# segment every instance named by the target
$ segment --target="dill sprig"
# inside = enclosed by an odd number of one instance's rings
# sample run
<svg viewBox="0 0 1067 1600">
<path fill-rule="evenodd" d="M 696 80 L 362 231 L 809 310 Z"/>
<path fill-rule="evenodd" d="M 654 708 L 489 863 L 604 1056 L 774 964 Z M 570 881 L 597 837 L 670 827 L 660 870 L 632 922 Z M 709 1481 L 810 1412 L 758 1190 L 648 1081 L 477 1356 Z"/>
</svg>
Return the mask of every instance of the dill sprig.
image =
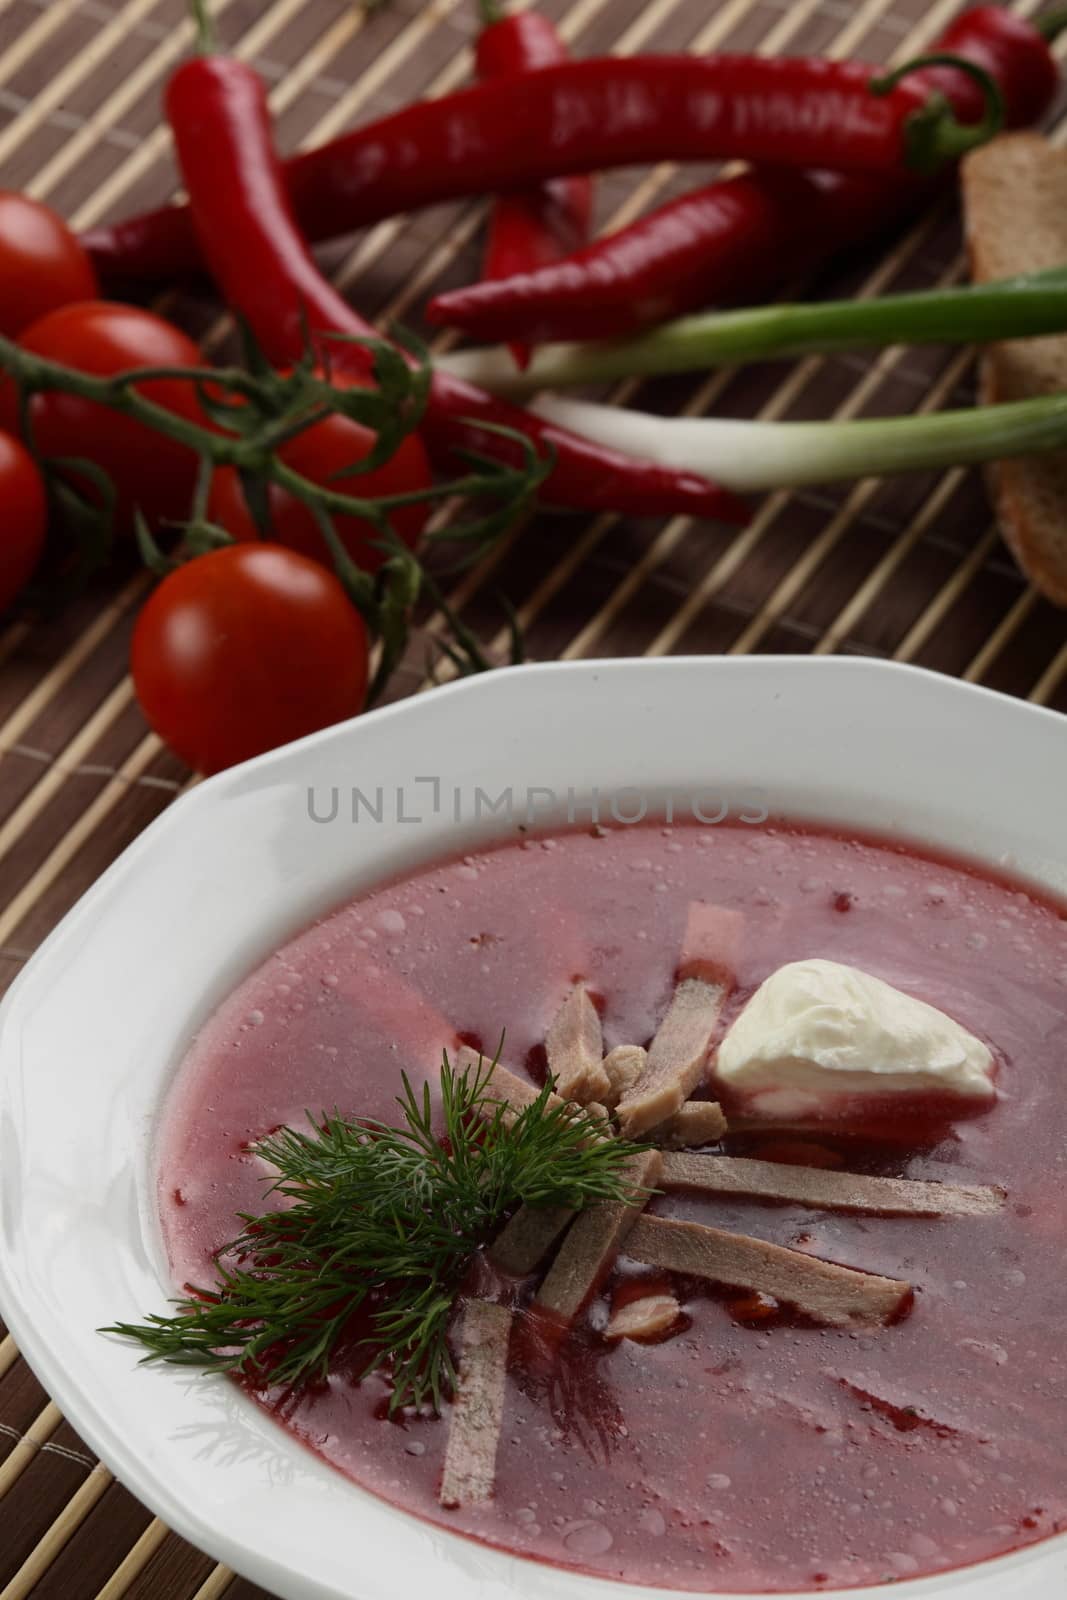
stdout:
<svg viewBox="0 0 1067 1600">
<path fill-rule="evenodd" d="M 604 1135 L 604 1125 L 576 1106 L 550 1105 L 551 1083 L 517 1116 L 492 1095 L 493 1060 L 457 1074 L 445 1053 L 440 1073 L 440 1112 L 435 1115 L 429 1082 L 418 1093 L 404 1074 L 400 1126 L 326 1116 L 305 1131 L 284 1127 L 254 1148 L 277 1171 L 269 1186 L 287 1205 L 262 1215 L 240 1214 L 245 1231 L 217 1254 L 217 1283 L 171 1302 L 177 1311 L 103 1329 L 142 1344 L 145 1362 L 161 1361 L 239 1374 L 253 1381 L 294 1388 L 326 1377 L 331 1358 L 356 1314 L 371 1301 L 369 1356 L 361 1377 L 385 1367 L 393 1380 L 389 1412 L 430 1402 L 436 1412 L 456 1377 L 447 1339 L 452 1312 L 473 1259 L 517 1205 L 581 1207 L 598 1199 L 618 1199 L 627 1191 L 622 1167 L 637 1147 Z"/>
</svg>

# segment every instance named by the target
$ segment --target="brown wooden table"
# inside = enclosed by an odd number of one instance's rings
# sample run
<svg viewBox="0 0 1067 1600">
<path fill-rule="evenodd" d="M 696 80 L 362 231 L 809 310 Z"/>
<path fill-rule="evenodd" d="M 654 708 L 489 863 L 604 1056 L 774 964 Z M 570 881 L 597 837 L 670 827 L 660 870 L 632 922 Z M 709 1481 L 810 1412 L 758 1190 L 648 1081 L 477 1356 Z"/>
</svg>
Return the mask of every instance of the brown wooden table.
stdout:
<svg viewBox="0 0 1067 1600">
<path fill-rule="evenodd" d="M 543 516 L 455 586 L 453 599 L 470 625 L 501 652 L 501 593 L 517 607 L 534 658 L 701 652 L 849 652 L 913 661 L 1067 711 L 1067 632 L 1063 615 L 1034 595 L 999 542 L 978 475 L 956 472 L 769 498 L 744 533 L 709 525 Z M 0 993 L 46 934 L 102 870 L 181 791 L 189 776 L 145 728 L 125 673 L 130 626 L 146 583 L 130 571 L 98 581 L 57 617 L 9 621 L 0 630 Z M 169 139 L 160 124 L 161 85 L 191 40 L 182 0 L 0 0 L 0 183 L 44 197 L 81 226 L 164 200 L 176 184 Z M 253 1600 L 257 1590 L 168 1532 L 96 1463 L 0 1332 L 0 1600 Z M 223 42 L 266 74 L 285 148 L 313 142 L 418 95 L 441 93 L 467 79 L 473 0 L 399 0 L 367 16 L 346 0 L 215 0 Z M 542 0 L 579 52 L 730 48 L 868 55 L 915 54 L 961 6 L 954 0 Z M 815 360 L 645 386 L 641 402 L 662 410 L 719 408 L 724 414 L 806 418 L 926 410 L 968 402 L 974 393 L 971 355 L 934 350 Z M 383 224 L 327 255 L 332 269 L 367 313 L 415 325 L 429 290 L 474 277 L 483 206 L 472 204 Z M 963 273 L 957 217 L 947 203 L 888 246 L 841 264 L 804 292 L 861 294 L 952 282 Z M 609 175 L 598 186 L 601 222 L 616 224 L 694 178 L 663 170 Z M 217 350 L 228 334 L 216 304 L 168 298 L 164 306 Z M 413 649 L 392 693 L 408 693 L 424 685 L 425 639 Z"/>
</svg>

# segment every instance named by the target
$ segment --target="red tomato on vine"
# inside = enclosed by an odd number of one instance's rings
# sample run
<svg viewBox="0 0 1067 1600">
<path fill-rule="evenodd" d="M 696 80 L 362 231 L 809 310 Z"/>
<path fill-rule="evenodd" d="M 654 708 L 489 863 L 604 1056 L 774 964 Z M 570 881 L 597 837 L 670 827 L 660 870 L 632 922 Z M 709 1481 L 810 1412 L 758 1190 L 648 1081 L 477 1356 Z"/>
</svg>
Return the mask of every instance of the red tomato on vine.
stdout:
<svg viewBox="0 0 1067 1600">
<path fill-rule="evenodd" d="M 11 435 L 0 432 L 0 612 L 5 610 L 24 587 L 38 563 L 44 547 L 47 519 L 47 500 L 44 482 L 37 465 L 21 443 Z"/>
<path fill-rule="evenodd" d="M 16 191 L 0 191 L 0 334 L 12 338 L 57 306 L 94 299 L 98 292 L 96 276 L 86 251 L 63 219 L 42 203 Z"/>
<path fill-rule="evenodd" d="M 116 492 L 117 527 L 129 531 L 135 506 L 140 508 L 151 525 L 186 519 L 190 511 L 199 458 L 192 449 L 98 403 L 56 390 L 32 397 L 30 413 L 34 450 L 42 457 L 85 458 L 106 473 Z M 63 306 L 30 325 L 17 340 L 24 349 L 82 372 L 106 376 L 142 366 L 200 366 L 198 347 L 179 329 L 154 314 L 137 307 L 92 300 Z M 186 380 L 158 379 L 138 385 L 139 392 L 182 418 L 204 424 L 195 386 Z M 17 407 L 10 383 L 3 390 L 3 425 L 17 426 Z M 96 500 L 99 493 L 86 478 L 81 487 Z"/>
<path fill-rule="evenodd" d="M 369 674 L 365 626 L 336 578 L 318 563 L 279 545 L 261 543 L 231 545 L 185 563 L 165 578 L 142 609 L 132 640 L 131 669 L 137 694 L 148 722 L 189 766 L 210 774 L 356 714 L 362 708 Z"/>
</svg>

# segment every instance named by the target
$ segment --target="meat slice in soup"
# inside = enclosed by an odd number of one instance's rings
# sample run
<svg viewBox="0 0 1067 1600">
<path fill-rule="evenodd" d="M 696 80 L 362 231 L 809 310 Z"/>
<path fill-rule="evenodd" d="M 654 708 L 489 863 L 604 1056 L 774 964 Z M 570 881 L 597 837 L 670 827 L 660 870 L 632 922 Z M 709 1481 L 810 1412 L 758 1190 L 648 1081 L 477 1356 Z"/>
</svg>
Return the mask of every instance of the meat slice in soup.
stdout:
<svg viewBox="0 0 1067 1600">
<path fill-rule="evenodd" d="M 509 1117 L 514 1118 L 534 1104 L 541 1092 L 538 1086 L 498 1061 L 492 1067 L 490 1085 L 494 1099 L 505 1105 Z M 483 1053 L 468 1046 L 462 1046 L 455 1053 L 455 1062 L 460 1071 L 477 1072 L 489 1065 Z M 549 1107 L 560 1108 L 564 1103 L 556 1094 L 550 1094 L 548 1100 Z M 488 1108 L 491 1112 L 495 1108 L 490 1101 Z"/>
<path fill-rule="evenodd" d="M 600 1018 L 584 984 L 579 982 L 573 986 L 547 1032 L 545 1044 L 549 1072 L 561 1097 L 583 1104 L 606 1101 L 611 1091 L 611 1080 L 602 1063 L 603 1045 Z"/>
<path fill-rule="evenodd" d="M 661 1336 L 676 1326 L 682 1313 L 680 1305 L 673 1294 L 657 1293 L 629 1302 L 614 1312 L 604 1330 L 604 1338 L 609 1339 L 627 1338 L 644 1340 Z"/>
<path fill-rule="evenodd" d="M 921 1216 L 983 1216 L 999 1212 L 1005 1205 L 1006 1193 L 998 1187 L 961 1186 L 948 1183 L 925 1183 L 740 1158 L 685 1154 L 666 1154 L 663 1160 L 660 1181 L 665 1189 L 751 1196 L 755 1198 L 796 1202 L 813 1207 L 888 1215 Z"/>
<path fill-rule="evenodd" d="M 490 1252 L 491 1259 L 500 1270 L 518 1276 L 526 1276 L 538 1267 L 576 1214 L 571 1208 L 554 1206 L 537 1208 L 523 1205 L 513 1215 L 493 1243 Z"/>
<path fill-rule="evenodd" d="M 668 1011 L 649 1048 L 647 1064 L 641 1077 L 619 1103 L 618 1116 L 623 1132 L 633 1138 L 674 1118 L 703 1075 L 711 1040 L 729 993 L 726 982 L 710 983 L 701 978 L 685 978 L 677 985 Z"/>
<path fill-rule="evenodd" d="M 461 1352 L 439 1498 L 443 1506 L 451 1508 L 481 1505 L 492 1499 L 499 1435 L 503 1417 L 507 1361 L 513 1318 L 508 1308 L 476 1299 L 470 1301 L 464 1310 L 458 1340 Z"/>
<path fill-rule="evenodd" d="M 608 1089 L 603 1101 L 613 1112 L 625 1094 L 631 1090 L 645 1071 L 647 1064 L 647 1051 L 639 1045 L 618 1045 L 604 1057 L 603 1066 L 608 1082 Z"/>
<path fill-rule="evenodd" d="M 650 1131 L 649 1138 L 666 1149 L 681 1149 L 715 1143 L 726 1133 L 728 1124 L 721 1107 L 717 1102 L 692 1100 L 686 1102 L 665 1122 Z"/>
<path fill-rule="evenodd" d="M 904 1313 L 912 1298 L 911 1284 L 853 1270 L 771 1243 L 694 1223 L 651 1217 L 635 1219 L 626 1247 L 635 1260 L 718 1283 L 750 1289 L 791 1306 L 817 1322 L 833 1327 L 884 1325 Z"/>
<path fill-rule="evenodd" d="M 635 1137 L 674 1117 L 703 1076 L 711 1043 L 732 986 L 742 920 L 737 913 L 696 903 L 689 907 L 678 983 L 667 1012 L 650 1045 L 644 1072 L 618 1103 L 620 1128 L 629 1137 Z"/>
<path fill-rule="evenodd" d="M 662 1160 L 657 1151 L 649 1151 L 632 1158 L 626 1175 L 634 1193 L 628 1201 L 601 1202 L 585 1210 L 573 1224 L 536 1297 L 535 1304 L 564 1322 L 571 1322 L 586 1303 L 604 1276 L 647 1203 L 648 1194 L 658 1181 Z"/>
</svg>

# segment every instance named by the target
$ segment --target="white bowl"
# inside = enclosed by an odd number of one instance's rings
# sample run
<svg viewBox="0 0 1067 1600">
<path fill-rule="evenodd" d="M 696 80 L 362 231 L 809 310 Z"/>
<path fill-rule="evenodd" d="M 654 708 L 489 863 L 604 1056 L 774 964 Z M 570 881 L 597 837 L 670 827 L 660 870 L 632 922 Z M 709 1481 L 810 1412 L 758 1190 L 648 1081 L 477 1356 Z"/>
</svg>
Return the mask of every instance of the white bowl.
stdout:
<svg viewBox="0 0 1067 1600">
<path fill-rule="evenodd" d="M 602 1581 L 514 1558 L 427 1525 L 360 1490 L 311 1456 L 222 1379 L 189 1379 L 172 1368 L 138 1369 L 133 1350 L 94 1329 L 161 1304 L 168 1292 L 151 1181 L 153 1120 L 163 1092 L 195 1029 L 239 978 L 307 919 L 377 881 L 501 831 L 504 820 L 470 821 L 476 787 L 493 796 L 510 786 L 516 808 L 527 791 L 598 791 L 631 815 L 638 802 L 623 789 L 673 789 L 680 801 L 716 786 L 728 807 L 840 822 L 975 856 L 1067 894 L 1063 807 L 1067 786 L 1066 726 L 1059 716 L 936 675 L 857 659 L 752 658 L 607 662 L 522 668 L 465 682 L 369 715 L 217 777 L 175 804 L 111 868 L 36 954 L 0 1008 L 0 1308 L 22 1351 L 72 1423 L 128 1488 L 189 1540 L 286 1600 L 396 1600 L 432 1592 L 438 1600 L 504 1600 L 517 1592 L 533 1600 L 653 1600 L 664 1592 Z M 1067 1586 L 1067 1535 L 977 1568 L 892 1585 L 895 1600 L 948 1595 L 960 1600 L 1058 1600 Z M 383 800 L 383 822 L 345 820 L 351 787 Z M 308 805 L 327 815 L 336 785 L 342 804 L 334 822 L 312 821 Z M 454 821 L 454 790 L 467 820 Z"/>
</svg>

